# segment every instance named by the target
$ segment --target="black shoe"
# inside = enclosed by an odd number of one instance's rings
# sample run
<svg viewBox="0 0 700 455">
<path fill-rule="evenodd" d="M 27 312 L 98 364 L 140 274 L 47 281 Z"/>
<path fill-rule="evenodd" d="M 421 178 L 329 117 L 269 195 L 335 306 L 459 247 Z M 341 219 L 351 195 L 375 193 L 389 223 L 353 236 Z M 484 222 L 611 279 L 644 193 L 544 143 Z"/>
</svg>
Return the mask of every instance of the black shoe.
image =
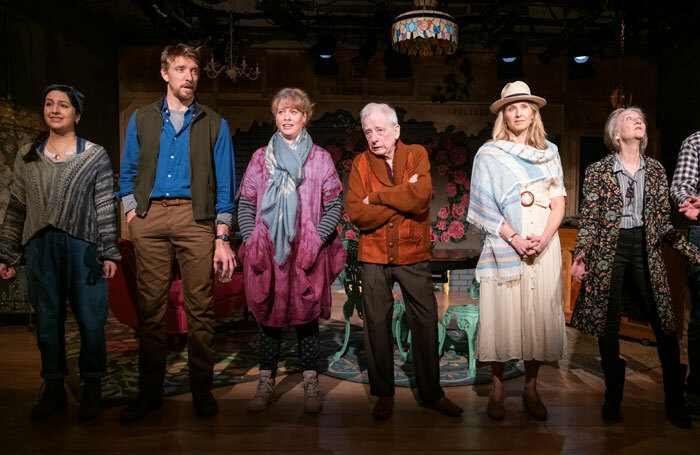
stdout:
<svg viewBox="0 0 700 455">
<path fill-rule="evenodd" d="M 666 414 L 671 422 L 676 426 L 687 429 L 692 427 L 692 419 L 685 405 L 684 391 L 685 379 L 687 368 L 685 364 L 673 362 L 667 362 L 664 365 L 664 359 L 662 359 L 662 367 Z"/>
<path fill-rule="evenodd" d="M 378 400 L 373 409 L 372 415 L 374 419 L 379 420 L 385 420 L 389 418 L 392 414 L 393 406 L 393 397 L 389 396 L 381 396 Z"/>
<path fill-rule="evenodd" d="M 83 389 L 83 396 L 79 406 L 78 419 L 81 423 L 95 418 L 101 413 L 102 407 L 102 397 L 101 378 L 90 378 L 84 380 Z"/>
<path fill-rule="evenodd" d="M 192 393 L 193 401 L 197 416 L 201 418 L 206 418 L 215 416 L 218 412 L 218 405 L 210 390 L 205 390 Z"/>
<path fill-rule="evenodd" d="M 59 380 L 46 380 L 42 385 L 40 392 L 40 397 L 39 401 L 30 412 L 30 420 L 35 421 L 43 419 L 66 407 L 67 403 L 67 395 L 64 387 L 63 378 Z"/>
<path fill-rule="evenodd" d="M 605 394 L 605 401 L 602 408 L 601 416 L 604 420 L 609 421 L 619 420 L 620 416 L 620 407 L 622 402 L 625 379 L 626 361 L 623 359 L 617 359 L 617 362 L 610 364 L 606 364 L 601 361 L 604 373 L 606 389 Z"/>
<path fill-rule="evenodd" d="M 129 403 L 125 409 L 120 413 L 120 423 L 130 423 L 139 420 L 149 414 L 153 410 L 162 406 L 162 397 L 153 398 L 150 396 L 145 394 L 143 395 L 139 394 L 137 398 Z"/>
<path fill-rule="evenodd" d="M 692 427 L 692 419 L 690 414 L 682 402 L 676 405 L 666 406 L 666 414 L 671 422 L 672 423 L 679 428 L 688 429 Z"/>
</svg>

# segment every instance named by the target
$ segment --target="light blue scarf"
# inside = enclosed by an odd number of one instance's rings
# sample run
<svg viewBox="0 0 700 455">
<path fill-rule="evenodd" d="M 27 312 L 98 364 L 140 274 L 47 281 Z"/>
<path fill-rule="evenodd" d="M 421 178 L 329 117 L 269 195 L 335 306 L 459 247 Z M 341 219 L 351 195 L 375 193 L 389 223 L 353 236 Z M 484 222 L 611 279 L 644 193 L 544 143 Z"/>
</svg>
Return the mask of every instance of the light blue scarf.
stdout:
<svg viewBox="0 0 700 455">
<path fill-rule="evenodd" d="M 507 221 L 517 234 L 523 236 L 521 196 L 521 187 L 540 180 L 552 180 L 559 186 L 563 186 L 563 174 L 557 146 L 547 140 L 547 148 L 543 150 L 507 141 L 495 141 L 484 144 L 475 156 L 472 173 L 467 221 L 486 233 L 483 249 L 476 270 L 476 278 L 479 282 L 485 277 L 506 281 L 518 278 L 521 273 L 521 260 L 515 249 L 501 238 L 499 233 L 504 222 Z"/>
<path fill-rule="evenodd" d="M 291 250 L 290 244 L 295 236 L 295 223 L 298 203 L 297 188 L 304 180 L 303 166 L 314 144 L 305 127 L 296 139 L 290 145 L 278 131 L 273 135 L 265 151 L 264 161 L 269 177 L 260 207 L 260 214 L 269 231 L 269 236 L 275 247 L 274 261 L 281 266 L 287 258 Z"/>
</svg>

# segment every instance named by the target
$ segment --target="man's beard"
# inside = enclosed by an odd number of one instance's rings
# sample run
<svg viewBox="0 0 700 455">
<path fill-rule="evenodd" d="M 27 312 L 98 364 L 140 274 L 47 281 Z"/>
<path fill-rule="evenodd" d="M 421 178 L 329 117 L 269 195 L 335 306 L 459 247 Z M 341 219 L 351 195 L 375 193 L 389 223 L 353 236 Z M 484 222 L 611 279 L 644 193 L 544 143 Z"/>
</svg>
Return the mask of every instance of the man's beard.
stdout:
<svg viewBox="0 0 700 455">
<path fill-rule="evenodd" d="M 174 94 L 177 99 L 182 102 L 191 101 L 194 97 L 195 91 L 195 87 L 192 87 L 191 91 L 189 92 L 185 92 L 181 86 L 179 89 L 174 91 Z"/>
</svg>

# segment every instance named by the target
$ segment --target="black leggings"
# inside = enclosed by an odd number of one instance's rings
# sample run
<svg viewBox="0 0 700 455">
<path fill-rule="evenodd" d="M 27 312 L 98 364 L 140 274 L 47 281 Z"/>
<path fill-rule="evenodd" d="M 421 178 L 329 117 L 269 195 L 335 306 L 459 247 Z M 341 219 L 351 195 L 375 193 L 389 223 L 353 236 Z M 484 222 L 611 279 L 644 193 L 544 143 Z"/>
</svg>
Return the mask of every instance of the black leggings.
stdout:
<svg viewBox="0 0 700 455">
<path fill-rule="evenodd" d="M 297 334 L 299 355 L 303 371 L 312 370 L 317 371 L 320 354 L 320 343 L 318 318 L 313 321 L 305 324 L 295 326 Z M 272 327 L 259 325 L 260 331 L 260 370 L 272 370 L 272 377 L 276 376 L 277 366 L 279 359 L 282 331 L 282 327 Z"/>
<path fill-rule="evenodd" d="M 598 338 L 601 361 L 605 364 L 616 364 L 619 357 L 619 339 L 618 334 L 620 327 L 622 311 L 622 296 L 624 286 L 632 295 L 632 300 L 644 316 L 648 318 L 657 340 L 657 349 L 662 366 L 671 366 L 680 363 L 680 354 L 679 343 L 675 333 L 668 334 L 664 332 L 653 298 L 646 258 L 647 254 L 644 228 L 640 228 L 621 229 L 614 261 L 610 287 L 610 295 L 607 312 L 604 335 Z"/>
</svg>

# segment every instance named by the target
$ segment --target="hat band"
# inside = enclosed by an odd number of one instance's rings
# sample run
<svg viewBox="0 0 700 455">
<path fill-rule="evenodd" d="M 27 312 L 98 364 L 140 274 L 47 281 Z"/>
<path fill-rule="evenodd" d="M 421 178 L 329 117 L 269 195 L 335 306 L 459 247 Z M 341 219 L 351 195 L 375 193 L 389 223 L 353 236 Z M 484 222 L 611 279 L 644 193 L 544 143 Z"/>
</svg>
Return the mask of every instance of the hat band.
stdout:
<svg viewBox="0 0 700 455">
<path fill-rule="evenodd" d="M 534 96 L 529 93 L 516 93 L 514 94 L 508 95 L 503 98 L 504 99 L 512 97 L 521 96 Z"/>
</svg>

